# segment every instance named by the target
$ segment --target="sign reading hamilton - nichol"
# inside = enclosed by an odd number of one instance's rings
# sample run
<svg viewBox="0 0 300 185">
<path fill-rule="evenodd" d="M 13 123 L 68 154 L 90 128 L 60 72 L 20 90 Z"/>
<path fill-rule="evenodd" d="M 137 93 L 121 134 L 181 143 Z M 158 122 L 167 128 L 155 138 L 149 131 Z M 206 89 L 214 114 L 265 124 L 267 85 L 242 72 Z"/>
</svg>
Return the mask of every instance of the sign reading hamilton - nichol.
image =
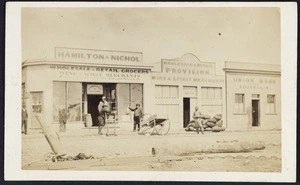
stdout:
<svg viewBox="0 0 300 185">
<path fill-rule="evenodd" d="M 115 51 L 103 50 L 85 49 L 75 48 L 59 47 L 55 47 L 55 58 L 59 60 L 68 61 L 88 62 L 95 63 L 101 63 L 122 62 L 142 62 L 142 53 L 140 52 L 135 52 Z"/>
</svg>

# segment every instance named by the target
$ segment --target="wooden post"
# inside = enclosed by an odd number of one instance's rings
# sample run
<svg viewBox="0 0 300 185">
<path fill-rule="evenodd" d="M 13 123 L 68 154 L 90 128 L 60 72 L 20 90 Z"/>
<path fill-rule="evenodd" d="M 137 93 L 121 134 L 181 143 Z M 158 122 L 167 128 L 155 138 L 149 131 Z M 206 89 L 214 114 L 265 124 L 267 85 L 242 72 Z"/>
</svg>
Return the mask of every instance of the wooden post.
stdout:
<svg viewBox="0 0 300 185">
<path fill-rule="evenodd" d="M 51 129 L 51 125 L 50 124 L 46 124 L 43 120 L 41 122 L 40 119 L 38 116 L 35 116 L 38 122 L 40 123 L 43 133 L 47 140 L 53 152 L 57 155 L 63 155 L 62 149 L 58 134 L 55 131 Z"/>
</svg>

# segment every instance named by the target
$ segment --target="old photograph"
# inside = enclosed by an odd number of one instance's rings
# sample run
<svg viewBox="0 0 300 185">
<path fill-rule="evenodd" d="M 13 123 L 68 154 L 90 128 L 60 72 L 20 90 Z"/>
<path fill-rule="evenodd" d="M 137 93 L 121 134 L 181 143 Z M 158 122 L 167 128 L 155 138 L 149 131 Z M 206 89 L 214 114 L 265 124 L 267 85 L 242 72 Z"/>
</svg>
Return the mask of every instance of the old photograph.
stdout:
<svg viewBox="0 0 300 185">
<path fill-rule="evenodd" d="M 282 54 L 281 27 L 282 13 L 280 7 L 202 7 L 198 6 L 178 7 L 125 6 L 116 7 L 94 6 L 88 7 L 80 6 L 74 7 L 58 6 L 50 7 L 20 7 L 20 61 L 16 62 L 20 69 L 20 103 L 19 108 L 20 121 L 13 124 L 20 135 L 21 162 L 19 168 L 26 173 L 35 170 L 41 172 L 45 171 L 108 172 L 183 172 L 253 172 L 279 174 L 283 171 L 283 138 L 282 87 Z"/>
</svg>

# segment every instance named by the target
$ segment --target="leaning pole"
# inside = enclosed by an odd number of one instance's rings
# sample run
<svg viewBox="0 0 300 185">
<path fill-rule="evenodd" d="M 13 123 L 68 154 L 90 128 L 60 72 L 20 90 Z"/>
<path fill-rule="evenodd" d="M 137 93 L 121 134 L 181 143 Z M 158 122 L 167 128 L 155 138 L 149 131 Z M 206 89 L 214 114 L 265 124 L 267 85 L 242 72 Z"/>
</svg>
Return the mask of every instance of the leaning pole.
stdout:
<svg viewBox="0 0 300 185">
<path fill-rule="evenodd" d="M 40 123 L 43 133 L 51 148 L 55 155 L 64 155 L 59 138 L 58 134 L 52 129 L 50 124 L 45 123 L 45 121 L 40 119 L 37 115 L 36 118 L 39 123 Z"/>
</svg>

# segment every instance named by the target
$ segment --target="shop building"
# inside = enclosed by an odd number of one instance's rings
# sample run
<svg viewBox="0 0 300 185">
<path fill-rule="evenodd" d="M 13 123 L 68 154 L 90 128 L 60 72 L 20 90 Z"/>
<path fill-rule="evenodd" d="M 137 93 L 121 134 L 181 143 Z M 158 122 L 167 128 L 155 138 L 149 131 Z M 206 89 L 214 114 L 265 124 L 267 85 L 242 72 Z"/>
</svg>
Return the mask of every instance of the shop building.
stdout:
<svg viewBox="0 0 300 185">
<path fill-rule="evenodd" d="M 281 129 L 281 79 L 280 66 L 276 65 L 256 64 L 233 62 L 225 62 L 226 90 L 226 96 L 227 126 L 227 130 L 238 130 L 261 129 Z"/>
<path fill-rule="evenodd" d="M 141 104 L 145 111 L 150 110 L 147 103 L 152 95 L 149 89 L 151 81 L 150 74 L 151 66 L 145 65 L 142 61 L 142 53 L 136 52 L 128 52 L 93 50 L 66 48 L 55 48 L 55 59 L 35 60 L 27 60 L 22 63 L 22 82 L 23 102 L 27 108 L 29 116 L 28 120 L 29 128 L 39 128 L 40 126 L 34 116 L 38 115 L 47 122 L 55 124 L 58 123 L 59 110 L 64 108 L 68 111 L 70 115 L 68 123 L 70 127 L 83 127 L 84 118 L 86 114 L 90 114 L 92 119 L 92 125 L 96 126 L 97 122 L 98 104 L 102 96 L 106 96 L 108 101 L 111 105 L 112 110 L 118 115 L 118 122 L 131 122 L 130 114 L 127 110 L 127 106 L 133 106 L 137 103 Z"/>
<path fill-rule="evenodd" d="M 212 117 L 218 114 L 223 114 L 224 126 L 226 126 L 225 97 L 225 75 L 216 75 L 216 64 L 209 62 L 202 62 L 194 55 L 189 53 L 175 59 L 162 59 L 161 64 L 161 71 L 151 73 L 152 85 L 151 89 L 155 90 L 153 98 L 155 115 L 156 114 L 161 117 L 168 116 L 171 122 L 171 128 L 184 128 L 189 122 L 195 109 L 195 106 L 198 106 L 202 114 L 208 115 Z"/>
</svg>

